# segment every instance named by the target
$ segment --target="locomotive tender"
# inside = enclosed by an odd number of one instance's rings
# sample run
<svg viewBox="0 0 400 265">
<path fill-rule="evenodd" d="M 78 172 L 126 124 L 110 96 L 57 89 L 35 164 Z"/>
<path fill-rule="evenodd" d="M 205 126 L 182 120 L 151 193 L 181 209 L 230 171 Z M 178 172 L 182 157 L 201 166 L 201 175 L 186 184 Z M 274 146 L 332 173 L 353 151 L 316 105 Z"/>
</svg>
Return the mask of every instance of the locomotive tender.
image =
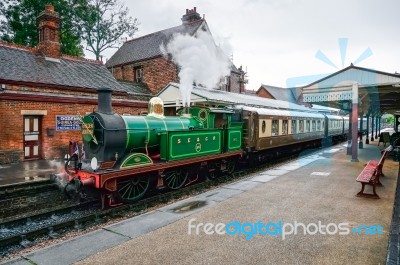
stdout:
<svg viewBox="0 0 400 265">
<path fill-rule="evenodd" d="M 113 113 L 111 103 L 111 89 L 98 89 L 99 101 L 98 110 L 82 118 L 82 135 L 86 159 L 82 162 L 76 154 L 70 160 L 75 160 L 74 169 L 68 169 L 69 161 L 66 164 L 66 170 L 69 176 L 69 185 L 78 188 L 86 186 L 100 190 L 103 208 L 107 197 L 113 203 L 115 199 L 133 203 L 143 197 L 149 188 L 161 188 L 178 189 L 195 181 L 203 174 L 213 179 L 219 172 L 233 172 L 236 162 L 241 158 L 254 161 L 262 161 L 269 157 L 270 151 L 292 146 L 340 137 L 345 139 L 348 129 L 348 121 L 341 116 L 327 115 L 316 112 L 306 112 L 239 105 L 228 108 L 193 107 L 177 110 L 177 116 L 164 116 L 163 100 L 156 98 L 151 99 L 147 116 L 120 115 Z"/>
</svg>

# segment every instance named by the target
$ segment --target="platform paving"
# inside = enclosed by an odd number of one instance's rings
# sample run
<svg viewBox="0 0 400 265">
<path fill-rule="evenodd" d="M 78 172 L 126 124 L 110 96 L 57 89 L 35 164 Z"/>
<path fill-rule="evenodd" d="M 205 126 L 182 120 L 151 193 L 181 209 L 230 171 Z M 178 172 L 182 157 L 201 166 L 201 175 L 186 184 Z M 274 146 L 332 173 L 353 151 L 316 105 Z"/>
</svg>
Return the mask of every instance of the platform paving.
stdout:
<svg viewBox="0 0 400 265">
<path fill-rule="evenodd" d="M 360 150 L 359 162 L 350 162 L 351 157 L 346 155 L 346 148 L 341 146 L 293 161 L 276 168 L 257 173 L 245 180 L 219 188 L 167 206 L 141 216 L 135 217 L 99 230 L 107 236 L 100 238 L 90 238 L 90 234 L 25 255 L 21 258 L 12 261 L 8 264 L 72 264 L 259 264 L 385 264 L 388 244 L 388 239 L 397 180 L 398 164 L 387 158 L 383 171 L 386 176 L 381 180 L 384 186 L 377 189 L 380 201 L 355 197 L 361 186 L 355 179 L 369 159 L 379 159 L 380 155 L 379 149 L 373 145 L 367 145 L 365 149 Z M 192 224 L 207 223 L 222 223 L 227 224 L 234 221 L 254 223 L 260 221 L 264 223 L 273 222 L 314 224 L 346 223 L 351 231 L 348 235 L 323 235 L 318 233 L 314 235 L 288 235 L 284 240 L 282 236 L 262 235 L 258 234 L 246 241 L 246 235 L 222 235 L 216 234 L 208 235 L 203 232 L 196 236 L 194 228 L 188 235 L 188 223 L 192 219 Z M 381 225 L 383 235 L 371 235 L 359 234 L 351 230 L 360 226 Z M 59 253 L 63 250 L 68 252 L 68 257 Z"/>
<path fill-rule="evenodd" d="M 26 161 L 17 163 L 0 165 L 0 186 L 27 182 L 48 180 L 51 173 L 60 173 L 63 166 L 63 161 L 59 160 L 34 160 L 32 161 Z"/>
</svg>

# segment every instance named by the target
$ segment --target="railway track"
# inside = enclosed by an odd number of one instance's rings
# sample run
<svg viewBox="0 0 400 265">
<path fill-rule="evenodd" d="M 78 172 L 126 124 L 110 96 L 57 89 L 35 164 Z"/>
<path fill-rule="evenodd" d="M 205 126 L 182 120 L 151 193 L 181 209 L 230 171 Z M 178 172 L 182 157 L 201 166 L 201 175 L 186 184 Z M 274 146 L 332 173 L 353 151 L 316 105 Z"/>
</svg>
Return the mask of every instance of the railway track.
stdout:
<svg viewBox="0 0 400 265">
<path fill-rule="evenodd" d="M 116 206 L 110 209 L 102 210 L 101 209 L 99 200 L 92 200 L 75 205 L 49 211 L 48 212 L 21 218 L 6 222 L 0 223 L 0 256 L 7 256 L 14 249 L 19 249 L 29 247 L 33 245 L 36 238 L 55 238 L 64 232 L 80 229 L 107 221 L 110 219 L 123 216 L 129 214 L 132 216 L 138 215 L 147 209 L 164 205 L 170 202 L 194 195 L 208 189 L 234 180 L 238 180 L 237 176 L 242 176 L 246 173 L 243 171 L 238 171 L 232 176 L 224 175 L 212 181 L 197 183 L 178 190 L 155 195 L 141 200 L 135 203 Z"/>
<path fill-rule="evenodd" d="M 106 210 L 100 210 L 100 201 L 89 199 L 85 202 L 50 210 L 46 212 L 15 219 L 5 222 L 0 222 L 0 257 L 6 257 L 11 253 L 18 251 L 31 246 L 37 242 L 49 240 L 57 237 L 68 232 L 87 228 L 117 217 L 131 217 L 142 214 L 150 209 L 163 206 L 174 201 L 181 200 L 215 188 L 219 186 L 245 179 L 253 174 L 271 167 L 276 167 L 295 159 L 298 157 L 298 153 L 286 157 L 280 158 L 271 163 L 263 164 L 250 168 L 242 167 L 231 175 L 223 175 L 213 180 L 193 184 L 175 191 L 171 191 L 159 194 L 143 199 L 136 203 L 120 205 Z M 310 152 L 306 155 L 311 155 L 315 153 L 321 152 L 321 148 Z"/>
<path fill-rule="evenodd" d="M 50 180 L 46 180 L 42 181 L 38 181 L 8 185 L 0 186 L 0 205 L 2 206 L 0 209 L 0 224 L 2 223 L 11 221 L 28 216 L 34 213 L 42 212 L 47 209 L 70 203 L 66 201 L 65 196 L 60 191 L 59 187 Z"/>
</svg>

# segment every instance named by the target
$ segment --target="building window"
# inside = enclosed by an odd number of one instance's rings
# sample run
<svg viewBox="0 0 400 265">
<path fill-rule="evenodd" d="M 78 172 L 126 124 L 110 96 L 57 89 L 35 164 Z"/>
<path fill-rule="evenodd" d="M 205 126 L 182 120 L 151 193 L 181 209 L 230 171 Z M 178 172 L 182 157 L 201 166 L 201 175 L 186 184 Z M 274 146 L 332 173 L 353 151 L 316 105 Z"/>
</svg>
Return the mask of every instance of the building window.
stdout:
<svg viewBox="0 0 400 265">
<path fill-rule="evenodd" d="M 142 83 L 143 79 L 143 69 L 141 68 L 135 68 L 135 81 L 138 83 Z"/>
<path fill-rule="evenodd" d="M 274 136 L 278 136 L 279 134 L 279 121 L 277 120 L 272 120 L 271 135 Z"/>
</svg>

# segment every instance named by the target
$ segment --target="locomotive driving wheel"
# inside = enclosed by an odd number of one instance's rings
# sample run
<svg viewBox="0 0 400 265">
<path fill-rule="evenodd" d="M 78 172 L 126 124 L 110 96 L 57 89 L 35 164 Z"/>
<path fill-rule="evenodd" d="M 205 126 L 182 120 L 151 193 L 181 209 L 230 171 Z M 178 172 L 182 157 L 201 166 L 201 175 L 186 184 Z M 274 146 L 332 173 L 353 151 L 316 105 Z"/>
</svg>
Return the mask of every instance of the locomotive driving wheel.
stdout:
<svg viewBox="0 0 400 265">
<path fill-rule="evenodd" d="M 232 174 L 235 171 L 236 161 L 235 159 L 228 159 L 226 163 L 226 171 L 228 174 Z"/>
<path fill-rule="evenodd" d="M 166 173 L 165 180 L 167 187 L 174 190 L 181 188 L 185 183 L 187 180 L 189 173 L 189 172 L 187 169 L 183 168 L 178 168 L 180 169 L 175 169 Z"/>
<path fill-rule="evenodd" d="M 135 177 L 118 181 L 117 186 L 117 192 L 119 196 L 123 201 L 128 202 L 135 202 L 142 198 L 145 194 L 149 187 L 150 179 L 148 176 L 138 176 L 140 177 Z"/>
<path fill-rule="evenodd" d="M 211 180 L 215 179 L 220 176 L 220 171 L 217 169 L 221 166 L 216 162 L 210 162 L 208 165 L 208 178 Z"/>
</svg>

